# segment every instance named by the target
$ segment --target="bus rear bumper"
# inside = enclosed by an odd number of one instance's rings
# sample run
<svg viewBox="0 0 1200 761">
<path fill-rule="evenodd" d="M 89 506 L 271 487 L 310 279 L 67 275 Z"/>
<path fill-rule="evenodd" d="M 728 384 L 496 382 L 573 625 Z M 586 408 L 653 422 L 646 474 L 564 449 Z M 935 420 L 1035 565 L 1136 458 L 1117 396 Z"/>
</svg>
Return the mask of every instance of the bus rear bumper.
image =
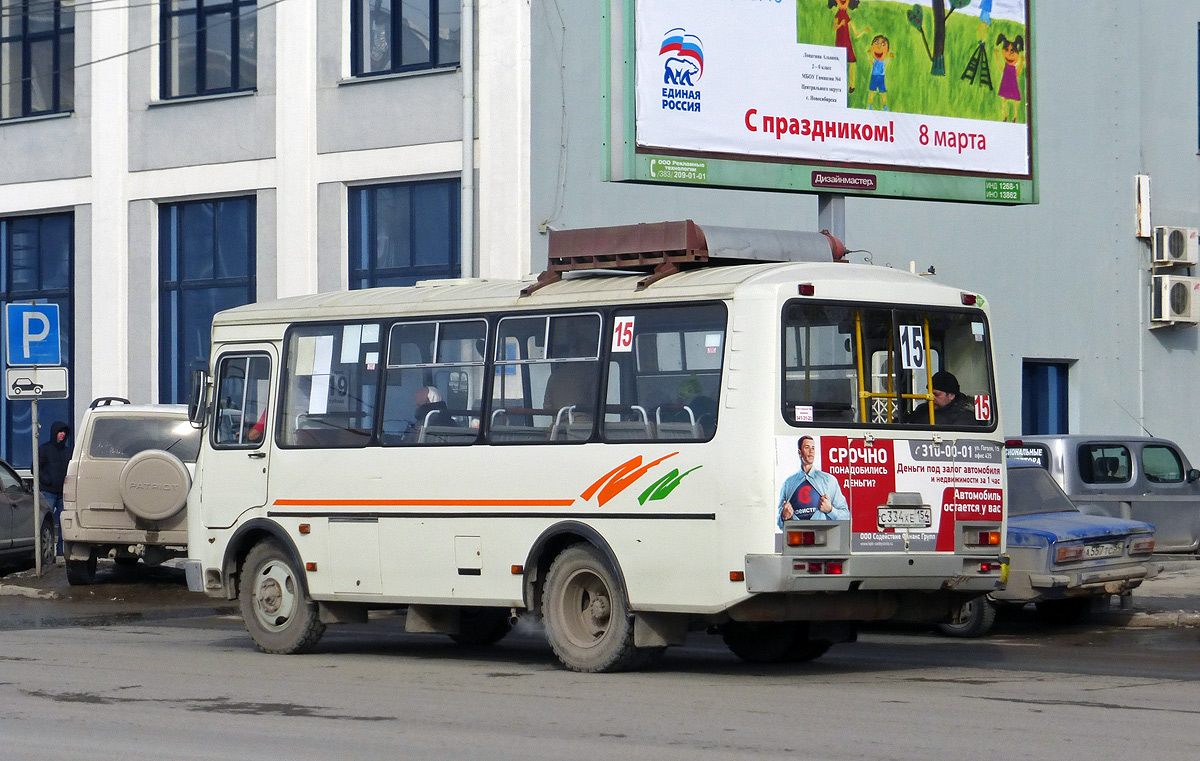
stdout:
<svg viewBox="0 0 1200 761">
<path fill-rule="evenodd" d="M 1001 558 L 997 555 L 968 556 L 949 554 L 910 555 L 897 574 L 897 555 L 856 555 L 848 558 L 770 554 L 746 556 L 746 591 L 753 593 L 849 592 L 854 591 L 943 591 L 976 595 L 994 591 L 1001 586 Z"/>
</svg>

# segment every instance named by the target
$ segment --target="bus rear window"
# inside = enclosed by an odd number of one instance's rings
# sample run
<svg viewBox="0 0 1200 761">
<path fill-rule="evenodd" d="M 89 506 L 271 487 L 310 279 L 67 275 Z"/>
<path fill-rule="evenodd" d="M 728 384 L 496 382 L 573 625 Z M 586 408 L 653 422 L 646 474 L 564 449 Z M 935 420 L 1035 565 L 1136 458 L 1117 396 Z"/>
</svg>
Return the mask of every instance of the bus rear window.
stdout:
<svg viewBox="0 0 1200 761">
<path fill-rule="evenodd" d="M 794 425 L 821 423 L 972 429 L 994 428 L 994 387 L 988 353 L 987 326 L 979 311 L 894 309 L 793 302 L 785 307 L 783 318 L 783 417 Z"/>
</svg>

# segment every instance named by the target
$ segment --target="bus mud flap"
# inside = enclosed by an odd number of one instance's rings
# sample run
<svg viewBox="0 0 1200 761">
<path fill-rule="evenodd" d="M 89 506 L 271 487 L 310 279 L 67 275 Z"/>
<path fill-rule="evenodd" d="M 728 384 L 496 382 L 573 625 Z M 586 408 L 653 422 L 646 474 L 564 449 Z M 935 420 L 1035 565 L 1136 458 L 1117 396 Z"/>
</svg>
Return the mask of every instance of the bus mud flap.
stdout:
<svg viewBox="0 0 1200 761">
<path fill-rule="evenodd" d="M 638 647 L 661 647 L 684 644 L 687 634 L 688 617 L 681 614 L 646 612 L 634 613 L 634 644 Z"/>
</svg>

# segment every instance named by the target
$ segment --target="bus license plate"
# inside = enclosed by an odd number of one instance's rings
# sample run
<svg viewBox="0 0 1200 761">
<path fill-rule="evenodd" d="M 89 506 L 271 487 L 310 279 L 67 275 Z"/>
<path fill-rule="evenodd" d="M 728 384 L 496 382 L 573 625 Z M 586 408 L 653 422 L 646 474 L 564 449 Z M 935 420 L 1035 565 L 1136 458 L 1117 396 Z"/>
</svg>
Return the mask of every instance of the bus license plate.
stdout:
<svg viewBox="0 0 1200 761">
<path fill-rule="evenodd" d="M 889 528 L 927 528 L 931 526 L 932 510 L 928 507 L 879 507 L 878 512 L 878 525 L 880 529 Z"/>
<path fill-rule="evenodd" d="M 1099 558 L 1119 556 L 1123 555 L 1123 547 L 1121 543 L 1107 543 L 1103 544 L 1084 545 L 1083 554 L 1085 558 Z"/>
</svg>

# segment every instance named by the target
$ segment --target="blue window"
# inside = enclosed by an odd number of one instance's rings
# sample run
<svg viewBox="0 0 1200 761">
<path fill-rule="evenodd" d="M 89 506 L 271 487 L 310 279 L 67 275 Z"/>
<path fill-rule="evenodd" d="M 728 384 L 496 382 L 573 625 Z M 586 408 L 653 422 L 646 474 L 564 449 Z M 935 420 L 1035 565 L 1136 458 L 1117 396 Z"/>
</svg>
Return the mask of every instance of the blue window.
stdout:
<svg viewBox="0 0 1200 761">
<path fill-rule="evenodd" d="M 73 214 L 66 214 L 0 219 L 0 306 L 12 302 L 56 303 L 59 307 L 61 356 L 72 380 L 73 342 Z M 31 405 L 24 401 L 9 401 L 0 396 L 0 404 L 3 408 L 3 457 L 18 469 L 32 466 Z M 39 401 L 40 442 L 47 441 L 51 422 L 60 421 L 73 424 L 72 395 L 69 399 Z"/>
<path fill-rule="evenodd" d="M 161 0 L 161 95 L 163 99 L 251 90 L 256 88 L 256 59 L 257 53 L 256 0 Z"/>
<path fill-rule="evenodd" d="M 1024 361 L 1023 367 L 1022 410 L 1022 434 L 1027 435 L 1060 434 L 1068 433 L 1068 364 L 1060 362 L 1044 362 Z"/>
<path fill-rule="evenodd" d="M 255 298 L 256 231 L 254 198 L 231 198 L 160 206 L 160 371 L 159 400 L 163 403 L 182 403 L 187 401 L 190 372 L 208 366 L 212 317 L 219 311 L 253 302 Z"/>
<path fill-rule="evenodd" d="M 405 286 L 426 279 L 459 277 L 459 182 L 453 179 L 350 188 L 349 194 L 349 288 L 357 289 L 379 286 Z"/>
<path fill-rule="evenodd" d="M 74 6 L 59 0 L 5 0 L 0 6 L 0 119 L 17 118 L 40 114 L 71 111 L 73 107 L 74 63 Z"/>
<path fill-rule="evenodd" d="M 355 77 L 433 68 L 455 66 L 460 60 L 460 29 L 461 5 L 459 0 L 351 0 L 351 24 L 352 72 Z"/>
</svg>

